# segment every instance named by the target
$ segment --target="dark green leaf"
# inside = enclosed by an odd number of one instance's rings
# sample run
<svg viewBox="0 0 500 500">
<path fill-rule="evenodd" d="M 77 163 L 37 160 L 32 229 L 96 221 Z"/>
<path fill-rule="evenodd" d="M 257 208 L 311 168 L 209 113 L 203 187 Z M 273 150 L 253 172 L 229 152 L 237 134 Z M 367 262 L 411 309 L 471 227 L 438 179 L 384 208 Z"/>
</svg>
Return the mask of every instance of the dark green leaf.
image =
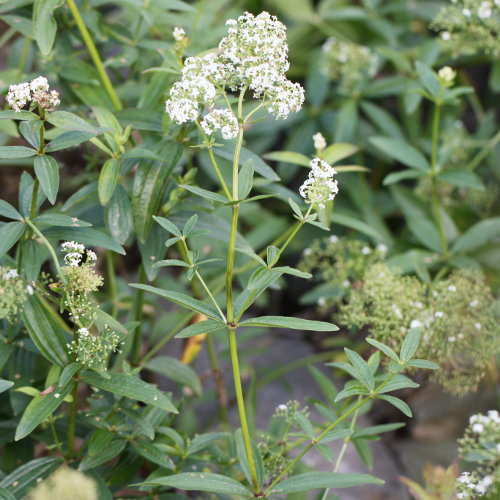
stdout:
<svg viewBox="0 0 500 500">
<path fill-rule="evenodd" d="M 203 198 L 213 201 L 221 203 L 227 203 L 229 200 L 225 196 L 203 189 L 197 186 L 187 185 L 179 185 L 188 191 L 193 193 Z"/>
<path fill-rule="evenodd" d="M 99 176 L 98 185 L 98 189 L 99 199 L 102 205 L 106 205 L 111 199 L 115 190 L 120 172 L 121 164 L 117 159 L 109 158 L 104 164 Z"/>
<path fill-rule="evenodd" d="M 0 159 L 12 159 L 32 157 L 38 152 L 34 149 L 23 146 L 0 146 Z"/>
<path fill-rule="evenodd" d="M 452 252 L 469 252 L 478 248 L 484 245 L 493 239 L 500 235 L 500 217 L 497 217 L 489 219 L 483 220 L 477 223 L 456 239 L 452 247 Z"/>
<path fill-rule="evenodd" d="M 239 173 L 238 195 L 238 199 L 242 200 L 246 198 L 250 192 L 252 188 L 253 184 L 253 178 L 254 174 L 253 161 L 252 159 L 248 159 L 243 165 Z"/>
<path fill-rule="evenodd" d="M 252 318 L 239 323 L 239 326 L 253 326 L 274 327 L 312 331 L 337 331 L 338 327 L 334 324 L 320 321 L 309 320 L 282 316 L 262 316 L 260 317 Z"/>
<path fill-rule="evenodd" d="M 60 325 L 54 318 L 55 312 L 49 309 L 49 306 L 36 295 L 31 295 L 24 305 L 22 314 L 23 320 L 29 335 L 43 356 L 52 363 L 62 367 L 66 366 L 69 362 L 67 347 L 67 340 L 62 331 Z"/>
<path fill-rule="evenodd" d="M 159 448 L 153 443 L 142 441 L 136 441 L 132 443 L 132 447 L 138 454 L 147 459 L 147 460 L 160 466 L 160 467 L 173 470 L 175 466 L 171 459 Z"/>
<path fill-rule="evenodd" d="M 33 8 L 33 30 L 36 41 L 43 56 L 47 56 L 51 52 L 54 42 L 57 30 L 57 24 L 53 15 L 54 10 L 63 4 L 65 0 L 35 0 Z"/>
<path fill-rule="evenodd" d="M 82 221 L 75 217 L 71 217 L 67 215 L 54 213 L 48 213 L 37 216 L 33 221 L 36 225 L 42 224 L 50 226 L 71 227 L 88 227 L 92 225 L 88 222 Z"/>
<path fill-rule="evenodd" d="M 23 218 L 22 216 L 11 204 L 4 200 L 0 200 L 0 216 L 10 219 L 17 220 L 22 220 Z"/>
<path fill-rule="evenodd" d="M 19 239 L 24 232 L 26 225 L 20 222 L 9 222 L 0 227 L 0 257 L 6 254 Z"/>
<path fill-rule="evenodd" d="M 410 408 L 405 402 L 400 399 L 393 396 L 385 395 L 383 396 L 379 396 L 379 398 L 384 400 L 388 402 L 397 408 L 403 413 L 409 417 L 412 417 L 412 413 Z"/>
<path fill-rule="evenodd" d="M 430 67 L 423 63 L 417 60 L 416 65 L 417 72 L 423 85 L 425 88 L 435 100 L 438 99 L 440 93 L 441 87 L 437 77 Z"/>
<path fill-rule="evenodd" d="M 41 189 L 47 197 L 51 204 L 55 203 L 59 187 L 59 167 L 56 161 L 52 156 L 42 155 L 36 157 L 34 161 L 34 169 L 36 176 L 39 180 Z"/>
<path fill-rule="evenodd" d="M 173 357 L 161 356 L 149 360 L 144 366 L 148 369 L 156 373 L 164 376 L 181 384 L 190 387 L 196 394 L 201 395 L 202 391 L 200 379 L 194 370 L 188 365 Z"/>
<path fill-rule="evenodd" d="M 0 112 L 0 120 L 5 119 L 13 120 L 30 121 L 34 121 L 40 119 L 38 115 L 32 112 L 23 110 L 17 112 L 13 110 L 5 110 Z"/>
<path fill-rule="evenodd" d="M 106 226 L 114 239 L 123 245 L 129 237 L 133 229 L 132 212 L 132 207 L 127 192 L 123 186 L 117 185 L 112 198 L 106 207 L 105 215 L 106 219 Z"/>
<path fill-rule="evenodd" d="M 419 170 L 426 171 L 430 169 L 430 166 L 426 158 L 415 148 L 403 140 L 387 137 L 371 137 L 370 142 L 377 148 L 392 158 L 397 159 L 400 163 Z"/>
<path fill-rule="evenodd" d="M 143 381 L 136 376 L 130 374 L 122 373 L 108 372 L 109 378 L 104 377 L 95 372 L 87 371 L 83 377 L 88 384 L 94 387 L 135 400 L 143 402 L 152 406 L 157 407 L 169 412 L 178 413 L 177 410 L 167 395 L 156 387 Z"/>
<path fill-rule="evenodd" d="M 64 111 L 54 111 L 47 114 L 46 120 L 54 126 L 68 130 L 91 133 L 95 135 L 100 134 L 106 130 L 94 126 L 75 114 Z"/>
<path fill-rule="evenodd" d="M 45 146 L 45 152 L 51 152 L 58 151 L 71 148 L 81 144 L 82 143 L 87 141 L 97 134 L 94 132 L 85 132 L 81 131 L 71 130 L 72 131 L 65 132 L 59 135 Z"/>
<path fill-rule="evenodd" d="M 221 321 L 211 320 L 207 320 L 192 324 L 180 331 L 174 338 L 187 338 L 196 335 L 204 333 L 209 333 L 223 329 L 227 328 L 227 325 Z"/>
<path fill-rule="evenodd" d="M 100 449 L 94 454 L 87 454 L 83 459 L 80 464 L 78 468 L 81 471 L 85 471 L 91 469 L 109 461 L 118 456 L 124 449 L 127 443 L 125 440 L 119 439 L 115 439 L 110 442 L 104 447 Z"/>
<path fill-rule="evenodd" d="M 463 188 L 469 188 L 484 191 L 485 188 L 483 182 L 479 176 L 473 172 L 461 169 L 448 169 L 438 174 L 437 179 L 444 182 Z"/>
</svg>

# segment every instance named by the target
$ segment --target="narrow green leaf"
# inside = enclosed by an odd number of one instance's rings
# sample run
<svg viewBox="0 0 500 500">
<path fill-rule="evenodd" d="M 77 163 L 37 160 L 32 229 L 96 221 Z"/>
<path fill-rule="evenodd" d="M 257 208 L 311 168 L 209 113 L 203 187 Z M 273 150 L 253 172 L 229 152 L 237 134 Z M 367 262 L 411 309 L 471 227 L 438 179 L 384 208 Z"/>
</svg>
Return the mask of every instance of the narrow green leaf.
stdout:
<svg viewBox="0 0 500 500">
<path fill-rule="evenodd" d="M 385 395 L 381 396 L 378 396 L 379 398 L 384 400 L 388 402 L 397 408 L 403 413 L 409 417 L 412 417 L 412 413 L 410 408 L 405 402 L 400 399 L 393 396 Z"/>
<path fill-rule="evenodd" d="M 305 272 L 299 270 L 288 266 L 281 266 L 273 268 L 277 271 L 294 276 L 305 279 L 310 279 L 312 276 L 312 274 Z"/>
<path fill-rule="evenodd" d="M 322 155 L 322 157 L 327 163 L 332 164 L 349 157 L 359 151 L 358 147 L 352 144 L 348 143 L 336 143 L 326 148 Z"/>
<path fill-rule="evenodd" d="M 104 164 L 99 176 L 98 185 L 98 191 L 100 203 L 104 206 L 108 204 L 112 197 L 116 187 L 121 167 L 121 163 L 116 159 L 110 157 Z"/>
<path fill-rule="evenodd" d="M 178 292 L 165 290 L 147 285 L 139 284 L 131 284 L 130 286 L 147 291 L 148 292 L 156 294 L 177 304 L 192 310 L 206 315 L 214 319 L 220 319 L 220 315 L 216 309 L 201 302 L 185 294 Z"/>
<path fill-rule="evenodd" d="M 89 227 L 92 225 L 90 223 L 80 220 L 75 217 L 71 217 L 67 215 L 54 213 L 48 213 L 37 216 L 33 221 L 37 225 L 41 224 L 49 226 L 72 227 Z"/>
<path fill-rule="evenodd" d="M 253 161 L 252 159 L 247 159 L 244 163 L 239 173 L 238 195 L 238 199 L 242 200 L 246 198 L 252 189 L 254 172 Z"/>
<path fill-rule="evenodd" d="M 484 191 L 485 187 L 483 181 L 478 175 L 473 172 L 461 169 L 448 169 L 437 175 L 437 179 L 444 182 L 463 188 L 469 188 L 481 191 Z"/>
<path fill-rule="evenodd" d="M 405 426 L 405 423 L 393 423 L 389 424 L 382 424 L 359 429 L 356 430 L 353 436 L 354 438 L 358 438 L 368 436 L 376 436 L 382 433 L 390 432 L 401 428 Z"/>
<path fill-rule="evenodd" d="M 191 366 L 184 363 L 175 358 L 166 356 L 159 356 L 148 361 L 144 366 L 147 369 L 175 381 L 182 385 L 185 385 L 191 388 L 196 394 L 201 395 L 202 391 L 201 383 L 198 376 Z"/>
<path fill-rule="evenodd" d="M 241 429 L 238 429 L 235 433 L 236 449 L 239 462 L 245 476 L 249 484 L 252 484 L 252 480 L 245 446 L 243 436 Z M 259 488 L 262 488 L 263 483 L 265 476 L 264 467 L 260 450 L 252 440 L 251 444 L 252 450 Z"/>
<path fill-rule="evenodd" d="M 179 186 L 194 194 L 206 199 L 220 203 L 227 203 L 229 200 L 224 196 L 201 188 L 197 186 L 187 185 L 183 184 Z"/>
<path fill-rule="evenodd" d="M 0 483 L 0 488 L 4 488 L 11 493 L 18 499 L 24 498 L 29 490 L 38 484 L 38 478 L 44 479 L 57 469 L 63 462 L 63 458 L 53 457 L 45 457 L 32 460 L 25 463 L 3 478 Z"/>
<path fill-rule="evenodd" d="M 354 386 L 348 387 L 339 392 L 336 396 L 334 402 L 336 403 L 344 399 L 355 396 L 364 395 L 368 393 L 366 388 L 360 385 L 356 385 Z M 351 375 L 355 376 L 355 372 Z"/>
<path fill-rule="evenodd" d="M 16 429 L 15 441 L 18 441 L 29 435 L 36 427 L 52 414 L 60 406 L 64 399 L 70 392 L 74 384 L 73 380 L 69 379 L 66 385 L 62 386 L 51 386 L 52 391 L 45 394 L 41 393 L 33 398 L 26 408 Z"/>
<path fill-rule="evenodd" d="M 306 472 L 288 478 L 280 482 L 272 489 L 270 493 L 275 494 L 285 494 L 327 488 L 344 488 L 366 484 L 374 484 L 381 485 L 385 482 L 368 474 L 347 474 L 331 472 Z"/>
<path fill-rule="evenodd" d="M 25 146 L 0 146 L 0 159 L 10 159 L 25 158 L 35 156 L 37 152 L 36 150 Z"/>
<path fill-rule="evenodd" d="M 24 110 L 17 112 L 13 110 L 5 110 L 0 112 L 0 120 L 7 119 L 12 120 L 31 121 L 35 121 L 40 119 L 38 115 L 32 112 Z"/>
<path fill-rule="evenodd" d="M 330 431 L 321 438 L 320 442 L 325 443 L 340 439 L 343 439 L 352 435 L 353 435 L 354 431 L 355 430 L 349 429 L 335 429 L 331 431 Z"/>
<path fill-rule="evenodd" d="M 397 160 L 401 163 L 408 166 L 419 170 L 426 171 L 430 169 L 429 161 L 415 148 L 403 140 L 387 137 L 371 137 L 370 142 L 377 148 L 392 158 Z"/>
<path fill-rule="evenodd" d="M 421 332 L 419 328 L 414 328 L 409 330 L 409 331 L 405 337 L 401 347 L 400 356 L 403 361 L 408 361 L 413 357 L 417 350 L 420 340 Z"/>
<path fill-rule="evenodd" d="M 290 198 L 288 198 L 288 202 L 296 216 L 300 219 L 304 218 L 303 217 L 303 215 L 299 205 Z"/>
<path fill-rule="evenodd" d="M 134 375 L 123 373 L 108 372 L 109 378 L 105 378 L 97 373 L 90 371 L 86 371 L 83 377 L 88 384 L 100 389 L 151 405 L 169 412 L 179 413 L 168 396 L 163 392 L 153 385 L 145 382 Z"/>
<path fill-rule="evenodd" d="M 57 32 L 57 25 L 53 15 L 53 11 L 65 2 L 62 0 L 35 0 L 33 8 L 33 32 L 40 51 L 44 57 L 46 56 L 51 52 Z"/>
<path fill-rule="evenodd" d="M 14 382 L 8 381 L 9 380 L 0 379 L 0 393 L 4 392 L 9 389 L 14 385 Z"/>
<path fill-rule="evenodd" d="M 410 179 L 415 179 L 420 178 L 428 174 L 424 171 L 416 170 L 402 170 L 404 171 L 395 172 L 391 173 L 385 177 L 383 181 L 383 185 L 389 185 L 397 183 L 403 180 Z"/>
<path fill-rule="evenodd" d="M 355 377 L 370 391 L 374 391 L 374 378 L 369 366 L 366 362 L 360 355 L 353 351 L 345 347 L 344 350 L 355 371 Z"/>
<path fill-rule="evenodd" d="M 53 157 L 46 155 L 40 155 L 35 158 L 34 163 L 34 169 L 36 176 L 40 182 L 40 186 L 42 190 L 51 204 L 55 203 L 59 187 L 60 178 L 59 173 L 59 167 L 56 161 Z"/>
<path fill-rule="evenodd" d="M 222 475 L 210 473 L 203 473 L 194 472 L 190 473 L 183 473 L 170 476 L 155 478 L 140 484 L 166 486 L 189 491 L 204 491 L 232 495 L 242 495 L 249 498 L 253 496 L 252 492 L 236 481 L 228 477 Z"/>
<path fill-rule="evenodd" d="M 364 339 L 370 344 L 372 345 L 381 351 L 385 354 L 390 358 L 397 362 L 399 362 L 399 356 L 388 346 L 376 340 L 369 338 Z"/>
<path fill-rule="evenodd" d="M 4 200 L 0 200 L 0 216 L 10 219 L 17 220 L 22 220 L 23 218 L 22 216 L 11 204 Z"/>
<path fill-rule="evenodd" d="M 136 452 L 147 460 L 164 468 L 173 470 L 175 466 L 171 459 L 158 447 L 153 443 L 146 441 L 140 440 L 132 443 L 132 447 Z"/>
<path fill-rule="evenodd" d="M 182 233 L 178 227 L 173 223 L 167 219 L 162 217 L 154 216 L 153 215 L 153 219 L 158 223 L 165 229 L 177 237 L 180 238 L 182 237 Z"/>
<path fill-rule="evenodd" d="M 53 313 L 49 310 L 49 306 L 36 295 L 31 295 L 25 303 L 23 308 L 22 317 L 30 337 L 41 353 L 48 361 L 62 367 L 66 366 L 69 362 L 67 347 L 68 342 L 61 329 L 60 325 L 54 318 Z"/>
<path fill-rule="evenodd" d="M 98 450 L 98 452 L 92 454 L 88 453 L 83 459 L 80 463 L 78 470 L 85 471 L 94 468 L 107 462 L 115 458 L 123 451 L 127 444 L 126 440 L 120 439 L 116 439 L 111 441 L 104 447 Z"/>
<path fill-rule="evenodd" d="M 398 390 L 408 388 L 417 388 L 420 386 L 409 378 L 401 374 L 397 374 L 382 388 L 378 392 L 378 394 L 381 394 Z"/>
<path fill-rule="evenodd" d="M 469 252 L 482 246 L 500 235 L 500 217 L 496 217 L 494 218 L 486 219 L 479 222 L 474 225 L 456 239 L 452 247 L 452 251 L 455 253 L 460 252 Z"/>
<path fill-rule="evenodd" d="M 223 438 L 227 438 L 227 432 L 210 432 L 208 433 L 200 434 L 195 436 L 192 440 L 186 452 L 187 456 L 193 455 L 199 453 L 203 451 L 210 446 L 215 442 Z"/>
<path fill-rule="evenodd" d="M 439 365 L 433 362 L 427 360 L 421 359 L 413 359 L 409 361 L 408 361 L 406 365 L 412 367 L 424 369 L 430 369 L 432 370 L 439 369 Z"/>
<path fill-rule="evenodd" d="M 4 488 L 0 488 L 0 500 L 16 500 L 16 497 L 6 489 Z"/>
<path fill-rule="evenodd" d="M 47 114 L 46 120 L 54 126 L 68 130 L 91 133 L 95 135 L 100 134 L 106 130 L 94 126 L 75 114 L 64 111 L 54 111 Z"/>
<path fill-rule="evenodd" d="M 424 87 L 430 94 L 435 100 L 439 97 L 441 87 L 436 75 L 429 66 L 417 60 L 416 65 L 417 72 Z"/>
<path fill-rule="evenodd" d="M 281 316 L 262 316 L 260 317 L 252 318 L 239 323 L 239 326 L 254 326 L 273 327 L 312 331 L 337 331 L 338 327 L 334 324 L 320 321 L 310 320 Z"/>
<path fill-rule="evenodd" d="M 182 231 L 182 235 L 186 238 L 190 235 L 194 228 L 198 220 L 198 216 L 199 215 L 195 214 L 189 218 L 184 227 Z"/>
<path fill-rule="evenodd" d="M 306 167 L 309 167 L 310 159 L 306 156 L 300 153 L 293 152 L 289 151 L 275 151 L 264 154 L 263 157 L 267 160 L 275 161 L 280 162 L 289 163 Z"/>
<path fill-rule="evenodd" d="M 114 239 L 123 245 L 130 236 L 133 230 L 132 209 L 131 204 L 126 190 L 122 185 L 117 185 L 112 198 L 106 207 L 105 213 L 106 221 L 106 226 Z"/>
<path fill-rule="evenodd" d="M 186 338 L 203 333 L 209 333 L 223 329 L 227 328 L 227 325 L 221 321 L 211 320 L 207 320 L 192 324 L 180 331 L 174 338 Z"/>
<path fill-rule="evenodd" d="M 94 132 L 86 132 L 71 130 L 72 131 L 64 132 L 59 135 L 45 146 L 45 152 L 53 152 L 68 149 L 77 146 L 95 136 L 97 134 Z"/>
</svg>

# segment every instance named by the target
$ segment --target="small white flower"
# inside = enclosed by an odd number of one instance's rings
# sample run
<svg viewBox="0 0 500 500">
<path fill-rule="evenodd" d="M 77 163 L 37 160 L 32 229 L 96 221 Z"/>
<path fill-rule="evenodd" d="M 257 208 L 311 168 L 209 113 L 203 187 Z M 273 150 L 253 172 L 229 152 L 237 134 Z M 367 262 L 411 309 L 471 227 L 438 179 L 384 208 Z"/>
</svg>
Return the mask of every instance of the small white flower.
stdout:
<svg viewBox="0 0 500 500">
<path fill-rule="evenodd" d="M 474 300 L 469 303 L 469 307 L 478 307 L 476 306 L 480 303 L 479 302 L 478 300 Z"/>
<path fill-rule="evenodd" d="M 173 33 L 173 38 L 177 41 L 183 41 L 186 36 L 186 33 L 184 29 L 179 27 L 174 27 Z"/>
<path fill-rule="evenodd" d="M 376 246 L 376 250 L 377 250 L 382 253 L 385 254 L 388 252 L 388 247 L 384 244 L 381 243 Z"/>
<path fill-rule="evenodd" d="M 456 341 L 456 337 L 453 336 L 449 336 L 448 338 L 448 342 L 452 343 Z"/>
<path fill-rule="evenodd" d="M 467 17 L 471 17 L 472 13 L 471 12 L 468 8 L 464 8 L 462 11 L 463 15 Z"/>
<path fill-rule="evenodd" d="M 335 169 L 326 162 L 318 158 L 314 158 L 310 163 L 311 169 L 309 176 L 299 189 L 299 193 L 303 198 L 308 199 L 312 203 L 316 203 L 319 207 L 323 207 L 325 202 L 333 200 L 338 192 L 338 182 L 332 178 L 336 173 Z"/>
<path fill-rule="evenodd" d="M 6 99 L 8 104 L 10 108 L 17 112 L 20 112 L 22 107 L 23 107 L 31 100 L 31 96 L 30 87 L 29 83 L 24 82 L 16 85 L 10 85 L 8 93 Z"/>
<path fill-rule="evenodd" d="M 314 135 L 313 136 L 314 147 L 316 150 L 321 151 L 325 149 L 327 145 L 326 141 L 323 135 L 319 132 Z"/>
<path fill-rule="evenodd" d="M 88 329 L 84 327 L 81 328 L 77 330 L 77 334 L 80 336 L 86 336 L 90 335 L 90 333 Z"/>
<path fill-rule="evenodd" d="M 311 248 L 307 248 L 303 250 L 303 254 L 304 256 L 308 256 L 312 254 L 312 250 Z"/>
<path fill-rule="evenodd" d="M 413 319 L 410 324 L 410 328 L 419 328 L 423 326 L 422 322 L 416 319 Z"/>
<path fill-rule="evenodd" d="M 3 279 L 6 280 L 7 280 L 19 277 L 19 275 L 16 269 L 10 269 L 10 270 L 3 274 Z"/>
<path fill-rule="evenodd" d="M 441 33 L 441 38 L 443 41 L 447 41 L 450 40 L 451 36 L 450 32 L 446 31 L 445 31 Z"/>
<path fill-rule="evenodd" d="M 348 288 L 350 287 L 350 283 L 349 280 L 343 280 L 341 284 L 343 288 Z"/>
<path fill-rule="evenodd" d="M 238 135 L 239 129 L 238 120 L 230 110 L 225 109 L 214 109 L 204 117 L 200 124 L 202 128 L 207 135 L 211 135 L 217 130 L 221 130 L 222 137 L 227 140 L 234 138 Z"/>
<path fill-rule="evenodd" d="M 66 241 L 68 242 L 64 242 L 61 246 L 64 252 L 65 251 L 70 251 L 79 253 L 83 254 L 85 250 L 85 246 L 82 244 L 78 243 L 74 241 Z"/>
<path fill-rule="evenodd" d="M 66 254 L 64 258 L 66 265 L 70 266 L 71 267 L 78 267 L 80 264 L 82 259 L 82 255 L 79 253 L 75 252 L 71 252 L 71 253 Z"/>
<path fill-rule="evenodd" d="M 87 260 L 90 261 L 95 261 L 97 260 L 97 256 L 96 253 L 91 250 L 87 250 L 86 255 L 87 253 Z"/>
<path fill-rule="evenodd" d="M 472 431 L 477 434 L 481 434 L 484 430 L 484 428 L 483 424 L 479 423 L 474 423 L 472 427 Z"/>
<path fill-rule="evenodd" d="M 330 235 L 332 236 L 329 236 L 329 242 L 334 244 L 338 242 L 339 240 L 338 236 L 334 235 Z"/>
<path fill-rule="evenodd" d="M 444 313 L 441 311 L 436 311 L 435 313 L 435 317 L 440 318 L 444 317 Z"/>
<path fill-rule="evenodd" d="M 474 325 L 474 326 L 476 329 L 476 330 L 480 331 L 482 328 L 482 326 L 480 322 L 476 322 Z"/>
<path fill-rule="evenodd" d="M 479 7 L 477 13 L 478 13 L 478 17 L 482 19 L 487 19 L 491 17 L 492 15 L 492 6 L 490 2 L 488 1 L 483 1 Z"/>
<path fill-rule="evenodd" d="M 287 411 L 287 406 L 285 404 L 281 404 L 276 408 L 280 411 Z"/>
<path fill-rule="evenodd" d="M 45 92 L 49 90 L 49 86 L 48 81 L 45 77 L 41 76 L 39 76 L 30 82 L 30 88 L 33 93 L 41 92 Z"/>
<path fill-rule="evenodd" d="M 448 290 L 452 292 L 455 292 L 457 290 L 456 286 L 452 285 L 450 285 L 449 287 L 448 285 Z"/>
<path fill-rule="evenodd" d="M 371 254 L 371 250 L 368 246 L 364 246 L 361 250 L 361 252 L 363 255 L 367 255 Z"/>
<path fill-rule="evenodd" d="M 57 399 L 60 398 L 61 394 L 60 393 L 56 393 L 55 395 L 54 393 L 54 397 Z"/>
<path fill-rule="evenodd" d="M 34 290 L 32 286 L 28 284 L 26 288 L 29 295 L 33 295 L 34 291 Z"/>
<path fill-rule="evenodd" d="M 447 66 L 445 66 L 438 71 L 438 75 L 441 80 L 447 85 L 451 86 L 453 83 L 455 79 L 456 75 L 456 71 L 454 71 L 451 67 Z"/>
<path fill-rule="evenodd" d="M 317 302 L 317 305 L 320 307 L 324 307 L 326 304 L 326 299 L 324 297 L 320 297 Z"/>
</svg>

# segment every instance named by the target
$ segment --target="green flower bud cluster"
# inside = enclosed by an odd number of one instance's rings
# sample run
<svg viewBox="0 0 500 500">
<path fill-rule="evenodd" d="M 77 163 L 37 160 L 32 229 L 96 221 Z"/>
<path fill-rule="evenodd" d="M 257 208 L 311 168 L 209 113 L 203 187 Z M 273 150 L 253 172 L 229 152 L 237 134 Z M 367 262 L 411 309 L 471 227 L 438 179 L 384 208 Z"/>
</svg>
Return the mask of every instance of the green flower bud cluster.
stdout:
<svg viewBox="0 0 500 500">
<path fill-rule="evenodd" d="M 87 328 L 80 328 L 76 333 L 76 339 L 68 345 L 69 351 L 75 354 L 77 362 L 89 368 L 96 368 L 106 370 L 107 362 L 109 355 L 114 352 L 118 352 L 121 345 L 120 336 L 113 331 L 107 327 L 97 335 L 93 335 Z"/>
<path fill-rule="evenodd" d="M 33 288 L 25 283 L 25 281 L 20 277 L 15 269 L 0 266 L 0 319 L 6 319 L 9 323 L 14 323 L 18 314 L 27 298 L 29 294 L 33 294 Z"/>
<path fill-rule="evenodd" d="M 338 40 L 334 38 L 329 38 L 323 46 L 323 50 L 325 58 L 325 70 L 331 79 L 339 82 L 340 89 L 345 92 L 351 91 L 359 85 L 359 83 L 375 76 L 377 69 L 378 57 L 369 48 L 352 42 L 346 42 Z"/>
<path fill-rule="evenodd" d="M 500 416 L 498 410 L 489 410 L 486 415 L 477 414 L 470 417 L 469 424 L 462 438 L 458 441 L 460 458 L 467 462 L 475 464 L 476 468 L 473 472 L 465 472 L 456 480 L 457 498 L 473 498 L 486 497 L 490 499 L 497 498 L 500 491 Z"/>
<path fill-rule="evenodd" d="M 337 289 L 338 293 L 331 297 L 319 297 L 318 306 L 325 309 L 333 306 L 341 302 L 343 297 L 348 294 L 350 289 L 358 287 L 365 273 L 371 266 L 384 260 L 388 249 L 385 245 L 381 244 L 374 248 L 365 242 L 346 238 L 339 238 L 334 235 L 326 238 L 315 240 L 310 247 L 304 250 L 299 266 L 300 271 L 312 273 L 325 283 Z"/>
<path fill-rule="evenodd" d="M 83 473 L 65 466 L 62 466 L 44 481 L 40 480 L 38 485 L 27 495 L 26 500 L 98 500 L 98 493 L 97 486 L 93 479 L 87 476 Z"/>
<path fill-rule="evenodd" d="M 489 361 L 500 349 L 495 337 L 498 332 L 498 319 L 495 314 L 493 296 L 480 271 L 456 271 L 446 279 L 427 285 L 414 276 L 403 276 L 381 263 L 373 266 L 366 273 L 359 288 L 352 290 L 348 301 L 341 306 L 338 321 L 346 326 L 359 328 L 368 325 L 372 337 L 395 348 L 400 345 L 408 330 L 417 327 L 422 328 L 422 339 L 417 356 L 439 363 L 441 369 L 436 371 L 432 376 L 448 392 L 459 395 L 475 390 L 483 375 Z"/>
<path fill-rule="evenodd" d="M 500 46 L 498 42 L 500 34 L 500 0 L 451 0 L 451 5 L 443 7 L 431 24 L 431 28 L 439 32 L 444 46 L 457 55 L 473 53 L 479 51 L 484 51 L 494 56 L 500 55 Z"/>
</svg>

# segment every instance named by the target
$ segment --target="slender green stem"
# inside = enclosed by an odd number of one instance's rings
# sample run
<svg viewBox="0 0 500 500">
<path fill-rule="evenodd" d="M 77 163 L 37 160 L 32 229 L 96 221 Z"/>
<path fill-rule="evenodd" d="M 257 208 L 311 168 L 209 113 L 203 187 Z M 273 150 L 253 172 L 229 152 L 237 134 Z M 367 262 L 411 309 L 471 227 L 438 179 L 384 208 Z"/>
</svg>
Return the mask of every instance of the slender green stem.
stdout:
<svg viewBox="0 0 500 500">
<path fill-rule="evenodd" d="M 253 454 L 249 430 L 245 409 L 245 405 L 243 396 L 237 349 L 236 336 L 236 328 L 230 327 L 228 329 L 228 335 L 231 359 L 233 370 L 233 374 L 236 396 L 239 415 L 244 442 L 246 451 L 253 488 L 255 493 L 259 493 L 259 488 L 256 469 Z"/>
<path fill-rule="evenodd" d="M 8 28 L 10 29 L 6 30 L 2 36 L 0 36 L 0 48 L 1 48 L 16 34 L 16 30 L 13 28 Z"/>
<path fill-rule="evenodd" d="M 139 364 L 141 347 L 141 329 L 143 317 L 144 295 L 144 290 L 137 289 L 134 305 L 134 321 L 139 323 L 134 332 L 132 347 L 132 363 L 135 367 Z M 141 263 L 139 274 L 139 283 L 145 283 L 146 279 L 146 275 L 145 270 L 143 265 Z"/>
<path fill-rule="evenodd" d="M 208 334 L 205 340 L 211 369 L 214 379 L 216 391 L 219 402 L 219 408 L 222 425 L 224 429 L 229 430 L 229 422 L 227 412 L 228 401 L 227 394 L 221 370 L 220 370 L 214 341 L 212 335 Z"/>
<path fill-rule="evenodd" d="M 226 275 L 226 289 L 227 311 L 227 320 L 228 324 L 234 323 L 234 316 L 233 293 L 232 284 L 234 268 L 234 259 L 237 229 L 237 225 L 239 209 L 239 205 L 233 205 L 232 207 L 231 228 L 230 233 Z"/>
<path fill-rule="evenodd" d="M 54 440 L 54 444 L 56 448 L 62 456 L 64 456 L 64 452 L 62 448 L 61 443 L 58 436 L 57 431 L 55 427 L 55 422 L 52 416 L 49 420 L 49 424 L 51 431 L 52 436 Z"/>
<path fill-rule="evenodd" d="M 26 38 L 24 44 L 19 60 L 18 68 L 19 72 L 20 73 L 24 73 L 24 71 L 29 53 L 30 46 L 32 41 L 28 38 Z"/>
<path fill-rule="evenodd" d="M 39 229 L 34 225 L 30 219 L 27 218 L 23 220 L 41 240 L 42 240 L 49 252 L 55 265 L 57 274 L 62 281 L 65 281 L 65 278 L 61 271 L 61 270 L 57 256 L 53 248 L 49 242 Z"/>
<path fill-rule="evenodd" d="M 437 161 L 439 138 L 440 117 L 441 109 L 441 105 L 437 102 L 435 106 L 432 125 L 432 141 L 431 164 L 432 205 L 435 219 L 437 224 L 441 245 L 444 254 L 448 255 L 448 245 L 444 231 L 443 225 L 443 221 L 437 186 Z"/>
<path fill-rule="evenodd" d="M 291 232 L 283 245 L 279 250 L 275 257 L 269 266 L 270 269 L 277 263 L 281 255 L 294 238 L 298 232 L 302 227 L 305 223 L 313 208 L 314 204 L 311 204 L 308 209 L 304 217 L 295 224 Z"/>
<path fill-rule="evenodd" d="M 195 121 L 196 124 L 201 133 L 208 151 L 211 161 L 217 176 L 227 198 L 231 201 L 233 200 L 229 189 L 223 177 L 214 155 L 212 146 L 209 140 L 198 121 Z"/>
<path fill-rule="evenodd" d="M 38 200 L 39 184 L 38 178 L 35 178 L 33 186 L 32 196 L 30 210 L 30 219 L 34 219 L 36 216 L 36 212 Z"/>
<path fill-rule="evenodd" d="M 77 379 L 72 390 L 72 400 L 70 408 L 69 420 L 68 427 L 68 454 L 69 458 L 75 458 L 75 438 L 76 422 L 77 410 L 78 388 L 78 379 Z"/>
<path fill-rule="evenodd" d="M 121 102 L 106 72 L 100 56 L 89 32 L 74 1 L 75 0 L 66 0 L 71 11 L 77 26 L 97 70 L 100 76 L 104 86 L 115 108 L 119 110 L 123 107 Z"/>
<path fill-rule="evenodd" d="M 111 316 L 116 317 L 118 310 L 118 291 L 116 279 L 115 264 L 114 254 L 110 251 L 106 251 L 106 260 L 107 280 L 107 284 L 110 297 L 111 301 Z"/>
</svg>

